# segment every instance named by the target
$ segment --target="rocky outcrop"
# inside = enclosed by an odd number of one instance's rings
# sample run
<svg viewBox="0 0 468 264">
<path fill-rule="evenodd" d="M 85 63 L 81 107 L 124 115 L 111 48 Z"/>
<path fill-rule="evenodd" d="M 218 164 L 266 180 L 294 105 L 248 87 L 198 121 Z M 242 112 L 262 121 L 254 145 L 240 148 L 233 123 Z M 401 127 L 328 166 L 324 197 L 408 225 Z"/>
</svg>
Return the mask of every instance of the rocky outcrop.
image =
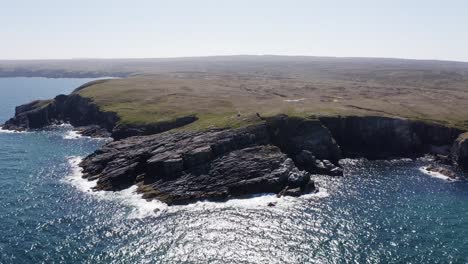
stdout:
<svg viewBox="0 0 468 264">
<path fill-rule="evenodd" d="M 29 129 L 40 128 L 50 124 L 49 110 L 51 107 L 52 100 L 37 100 L 24 105 L 18 106 L 15 109 L 15 116 L 9 120 L 3 125 L 3 129 L 16 130 L 20 131 Z"/>
<path fill-rule="evenodd" d="M 331 159 L 336 165 L 341 156 L 341 152 L 340 148 L 335 141 L 330 132 L 319 120 L 313 119 L 294 117 L 289 117 L 286 115 L 279 115 L 266 119 L 266 122 L 272 144 L 276 145 L 285 153 L 294 160 L 295 164 L 301 169 L 311 173 L 338 176 L 343 174 L 342 169 L 330 162 Z"/>
<path fill-rule="evenodd" d="M 59 95 L 52 100 L 42 101 L 36 101 L 17 107 L 15 111 L 15 116 L 6 122 L 3 126 L 4 129 L 17 130 L 22 130 L 42 128 L 54 124 L 67 122 L 76 127 L 81 127 L 85 126 L 96 125 L 110 132 L 119 119 L 115 113 L 100 111 L 97 105 L 93 104 L 90 99 L 82 97 L 77 94 L 70 95 Z"/>
<path fill-rule="evenodd" d="M 151 136 L 133 137 L 109 143 L 95 153 L 84 159 L 81 164 L 86 179 L 98 179 L 96 190 L 121 190 L 135 184 L 139 185 L 138 190 L 147 199 L 156 199 L 171 204 L 184 204 L 203 199 L 220 200 L 260 193 L 280 193 L 286 195 L 293 195 L 311 192 L 315 189 L 308 173 L 297 168 L 292 160 L 277 147 L 270 144 L 270 138 L 268 127 L 264 124 L 245 128 L 219 131 L 215 130 L 203 132 L 167 132 Z"/>
<path fill-rule="evenodd" d="M 9 120 L 3 125 L 3 129 L 15 130 L 20 131 L 31 129 L 39 129 L 50 125 L 67 122 L 76 127 L 83 127 L 77 130 L 82 134 L 86 136 L 101 137 L 105 135 L 110 135 L 116 140 L 134 136 L 148 135 L 160 133 L 168 130 L 186 125 L 197 120 L 196 116 L 188 116 L 178 118 L 172 121 L 160 122 L 155 124 L 129 125 L 119 124 L 119 118 L 116 113 L 101 111 L 98 106 L 91 101 L 91 99 L 83 97 L 75 93 L 68 95 L 60 95 L 51 100 L 36 101 L 16 107 L 15 116 Z M 76 89 L 75 91 L 85 88 L 90 83 Z M 99 80 L 91 83 L 103 82 L 107 80 Z"/>
<path fill-rule="evenodd" d="M 461 168 L 466 171 L 468 171 L 468 133 L 463 133 L 457 138 L 452 147 L 451 152 L 452 160 Z"/>
<path fill-rule="evenodd" d="M 108 130 L 97 125 L 91 125 L 87 126 L 75 127 L 74 130 L 78 132 L 81 136 L 99 138 L 107 138 L 111 137 L 111 133 Z"/>
</svg>

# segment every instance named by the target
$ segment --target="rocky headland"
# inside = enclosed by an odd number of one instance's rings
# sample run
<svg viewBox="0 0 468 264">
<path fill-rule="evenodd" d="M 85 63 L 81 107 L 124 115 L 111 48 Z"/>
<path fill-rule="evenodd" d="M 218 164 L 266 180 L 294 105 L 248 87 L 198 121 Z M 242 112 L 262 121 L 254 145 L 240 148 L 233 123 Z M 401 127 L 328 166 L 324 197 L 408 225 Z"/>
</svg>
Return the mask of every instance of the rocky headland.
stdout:
<svg viewBox="0 0 468 264">
<path fill-rule="evenodd" d="M 267 117 L 258 116 L 257 122 L 236 128 L 182 129 L 187 125 L 197 121 L 197 116 L 192 115 L 150 125 L 121 125 L 118 113 L 103 111 L 90 99 L 75 92 L 69 95 L 60 95 L 49 101 L 36 101 L 17 107 L 15 116 L 3 125 L 4 129 L 20 130 L 37 129 L 58 123 L 67 122 L 73 125 L 83 134 L 89 136 L 110 136 L 115 139 L 84 159 L 80 165 L 83 169 L 83 177 L 90 180 L 97 180 L 96 190 L 117 191 L 136 185 L 145 199 L 157 199 L 170 205 L 185 204 L 205 199 L 218 201 L 261 193 L 275 193 L 279 195 L 298 196 L 316 191 L 310 174 L 342 175 L 343 171 L 338 164 L 339 159 L 361 157 L 372 159 L 386 159 L 404 157 L 414 158 L 429 154 L 444 158 L 462 169 L 468 169 L 468 136 L 463 130 L 425 122 L 393 117 L 375 116 L 354 116 L 298 117 L 281 114 Z"/>
</svg>

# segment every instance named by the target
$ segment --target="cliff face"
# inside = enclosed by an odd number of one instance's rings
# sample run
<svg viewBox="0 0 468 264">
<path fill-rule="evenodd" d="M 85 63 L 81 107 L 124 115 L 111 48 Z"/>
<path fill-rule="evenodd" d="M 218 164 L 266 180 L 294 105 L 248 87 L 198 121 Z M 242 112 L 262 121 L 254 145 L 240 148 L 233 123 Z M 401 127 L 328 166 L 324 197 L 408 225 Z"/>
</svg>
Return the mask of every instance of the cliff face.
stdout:
<svg viewBox="0 0 468 264">
<path fill-rule="evenodd" d="M 468 133 L 465 133 L 460 135 L 454 143 L 452 148 L 451 150 L 452 158 L 456 164 L 466 171 L 468 171 Z"/>
<path fill-rule="evenodd" d="M 300 195 L 314 190 L 309 173 L 336 175 L 342 175 L 343 170 L 332 163 L 343 157 L 387 158 L 400 157 L 413 157 L 432 152 L 438 154 L 448 148 L 460 131 L 445 127 L 400 119 L 376 117 L 341 117 L 312 120 L 282 115 L 266 119 L 266 123 L 239 129 L 217 130 L 201 132 L 174 132 L 170 131 L 150 136 L 132 137 L 110 143 L 84 160 L 82 164 L 86 178 L 98 180 L 96 190 L 120 190 L 135 184 L 139 186 L 138 190 L 148 199 L 157 199 L 170 204 L 182 204 L 204 199 L 220 200 L 243 195 L 267 192 L 272 192 L 281 195 Z M 466 160 L 466 156 L 459 154 L 460 160 Z"/>
<path fill-rule="evenodd" d="M 3 126 L 4 129 L 19 130 L 35 129 L 62 122 L 68 122 L 74 126 L 79 127 L 93 125 L 98 125 L 102 128 L 111 131 L 117 122 L 118 118 L 115 113 L 101 112 L 97 106 L 88 99 L 75 94 L 68 95 L 59 95 L 52 100 L 44 101 L 36 101 L 17 107 L 15 111 L 15 116 L 6 122 Z"/>
<path fill-rule="evenodd" d="M 340 147 L 345 157 L 363 157 L 371 159 L 385 159 L 395 157 L 417 157 L 427 153 L 448 155 L 449 148 L 456 138 L 462 131 L 454 128 L 450 128 L 435 124 L 429 124 L 417 121 L 396 118 L 380 117 L 324 117 L 319 120 L 328 128 Z"/>
</svg>

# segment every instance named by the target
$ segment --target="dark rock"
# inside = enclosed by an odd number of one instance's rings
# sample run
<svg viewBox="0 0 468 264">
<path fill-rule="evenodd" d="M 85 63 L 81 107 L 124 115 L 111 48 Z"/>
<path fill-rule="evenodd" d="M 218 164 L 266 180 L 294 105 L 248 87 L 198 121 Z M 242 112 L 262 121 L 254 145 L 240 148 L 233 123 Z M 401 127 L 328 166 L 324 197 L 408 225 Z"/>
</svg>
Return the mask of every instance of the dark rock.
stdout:
<svg viewBox="0 0 468 264">
<path fill-rule="evenodd" d="M 292 187 L 290 188 L 300 187 L 306 185 L 310 180 L 310 175 L 305 173 L 291 173 L 288 178 L 288 186 Z"/>
<path fill-rule="evenodd" d="M 219 200 L 261 193 L 279 193 L 288 186 L 292 189 L 299 188 L 300 193 L 308 192 L 315 188 L 310 183 L 310 176 L 307 172 L 301 171 L 295 166 L 293 161 L 277 147 L 268 144 L 270 140 L 267 126 L 263 124 L 239 129 L 227 130 L 217 130 L 201 132 L 167 132 L 150 136 L 133 137 L 109 143 L 92 155 L 83 160 L 82 165 L 85 178 L 99 179 L 96 190 L 118 190 L 125 186 L 137 184 L 139 192 L 143 193 L 145 199 L 156 199 L 171 204 L 184 204 L 204 199 Z"/>
<path fill-rule="evenodd" d="M 446 156 L 450 155 L 450 151 L 451 147 L 450 145 L 440 145 L 442 146 L 429 145 L 428 153 L 434 155 L 438 156 L 436 155 Z"/>
<path fill-rule="evenodd" d="M 311 181 L 304 186 L 301 187 L 302 194 L 303 193 L 305 194 L 317 192 L 318 191 L 315 185 L 314 181 L 311 180 Z"/>
<path fill-rule="evenodd" d="M 96 125 L 92 125 L 88 126 L 76 127 L 75 129 L 80 135 L 89 137 L 100 138 L 109 138 L 111 135 L 111 133 L 107 130 L 106 129 Z"/>
<path fill-rule="evenodd" d="M 299 154 L 296 155 L 295 160 L 296 164 L 299 166 L 306 167 L 312 164 L 315 164 L 317 160 L 316 158 L 310 151 L 306 150 L 302 150 Z"/>
<path fill-rule="evenodd" d="M 383 159 L 403 157 L 418 157 L 430 152 L 432 148 L 446 145 L 450 145 L 453 141 L 462 131 L 454 128 L 450 128 L 435 124 L 428 124 L 423 122 L 404 119 L 373 116 L 359 117 L 356 116 L 352 117 L 323 117 L 319 119 L 330 131 L 346 157 L 364 157 L 370 159 Z"/>
<path fill-rule="evenodd" d="M 444 155 L 438 154 L 434 156 L 434 161 L 440 164 L 447 165 L 452 165 L 452 160 L 449 155 Z"/>
<path fill-rule="evenodd" d="M 330 169 L 329 172 L 325 173 L 326 175 L 335 176 L 343 176 L 344 172 L 342 168 L 338 167 L 337 167 Z"/>
<path fill-rule="evenodd" d="M 333 164 L 333 163 L 328 160 L 323 160 L 323 161 L 316 159 L 314 155 L 310 151 L 302 150 L 296 157 L 295 161 L 298 167 L 307 171 L 314 174 L 323 174 L 333 176 L 342 176 L 343 172 L 342 168 Z"/>
<path fill-rule="evenodd" d="M 212 150 L 210 146 L 203 146 L 192 150 L 184 155 L 184 166 L 187 168 L 195 167 L 195 166 L 209 162 L 213 157 L 213 155 Z"/>
<path fill-rule="evenodd" d="M 451 155 L 453 162 L 457 165 L 462 169 L 466 171 L 468 171 L 468 133 L 464 133 L 459 136 L 454 143 L 451 150 Z"/>
<path fill-rule="evenodd" d="M 70 95 L 58 95 L 54 100 L 36 101 L 17 107 L 15 112 L 15 116 L 9 120 L 4 124 L 4 129 L 18 130 L 22 130 L 42 128 L 54 124 L 68 122 L 75 127 L 96 125 L 109 131 L 114 127 L 118 120 L 116 113 L 104 112 L 100 111 L 98 107 L 87 98 L 84 98 L 76 94 Z"/>
<path fill-rule="evenodd" d="M 163 153 L 161 154 L 157 154 L 149 159 L 146 166 L 146 173 L 150 175 L 156 175 L 159 177 L 167 178 L 168 177 L 175 177 L 182 173 L 183 169 L 183 159 L 179 155 L 171 156 L 167 153 Z"/>
<path fill-rule="evenodd" d="M 271 139 L 273 144 L 281 148 L 283 152 L 287 153 L 291 157 L 300 156 L 302 151 L 305 150 L 320 159 L 328 159 L 338 161 L 341 157 L 341 151 L 339 146 L 337 145 L 330 132 L 319 120 L 293 117 L 289 117 L 285 115 L 280 115 L 267 119 L 267 123 L 269 130 Z"/>
<path fill-rule="evenodd" d="M 300 188 L 296 188 L 290 189 L 289 188 L 283 192 L 282 195 L 285 196 L 299 197 L 300 196 L 303 194 L 301 189 Z"/>
<path fill-rule="evenodd" d="M 130 187 L 134 183 L 137 176 L 140 170 L 139 168 L 141 164 L 136 162 L 128 165 L 125 161 L 125 165 L 118 166 L 106 168 L 99 177 L 95 189 L 99 190 L 116 191 L 124 189 Z"/>
</svg>

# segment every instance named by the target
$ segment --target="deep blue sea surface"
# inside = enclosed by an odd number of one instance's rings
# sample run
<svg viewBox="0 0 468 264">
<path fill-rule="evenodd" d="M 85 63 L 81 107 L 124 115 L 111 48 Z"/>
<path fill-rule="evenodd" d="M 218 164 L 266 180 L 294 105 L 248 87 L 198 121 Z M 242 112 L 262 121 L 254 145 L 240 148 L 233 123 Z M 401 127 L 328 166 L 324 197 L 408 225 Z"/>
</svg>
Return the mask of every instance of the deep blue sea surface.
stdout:
<svg viewBox="0 0 468 264">
<path fill-rule="evenodd" d="M 80 179 L 79 158 L 91 153 L 106 141 L 78 137 L 66 125 L 25 134 L 0 132 L 0 263 L 410 263 L 468 263 L 468 184 L 464 182 L 451 182 L 424 174 L 419 170 L 427 161 L 396 160 L 392 161 L 345 160 L 346 176 L 341 178 L 318 176 L 314 178 L 321 190 L 318 194 L 298 198 L 276 198 L 272 196 L 261 196 L 244 200 L 233 200 L 226 203 L 201 202 L 187 206 L 167 207 L 157 202 L 146 202 L 133 193 L 134 189 L 116 193 L 90 192 L 91 183 Z M 0 78 L 0 124 L 12 115 L 15 106 L 33 99 L 52 97 L 60 93 L 67 93 L 88 80 L 79 79 L 7 78 Z M 277 207 L 268 207 L 267 202 L 278 201 Z"/>
</svg>

